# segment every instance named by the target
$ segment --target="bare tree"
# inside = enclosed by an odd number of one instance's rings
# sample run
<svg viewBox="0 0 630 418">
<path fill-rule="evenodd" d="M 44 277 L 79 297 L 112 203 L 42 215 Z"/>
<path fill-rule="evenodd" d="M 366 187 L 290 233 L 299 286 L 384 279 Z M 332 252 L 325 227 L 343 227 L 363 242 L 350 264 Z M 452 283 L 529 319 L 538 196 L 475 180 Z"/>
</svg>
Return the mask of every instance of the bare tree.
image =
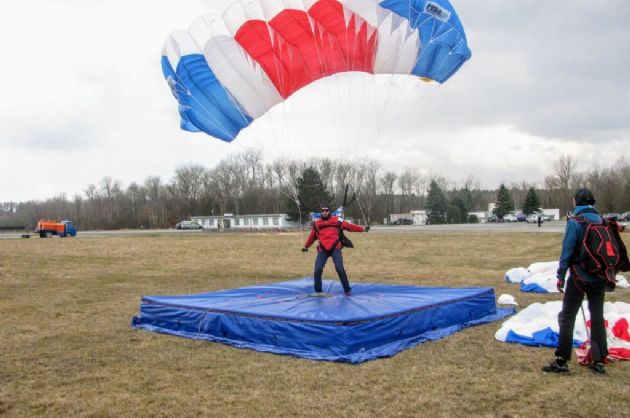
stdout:
<svg viewBox="0 0 630 418">
<path fill-rule="evenodd" d="M 73 198 L 74 206 L 74 215 L 73 217 L 77 224 L 78 225 L 80 226 L 82 222 L 83 218 L 83 209 L 84 203 L 80 194 L 75 194 Z"/>
<path fill-rule="evenodd" d="M 220 214 L 223 214 L 230 210 L 230 204 L 235 191 L 235 181 L 233 175 L 233 170 L 228 160 L 222 160 L 211 172 L 212 185 L 215 187 L 215 193 L 219 200 L 219 208 Z"/>
<path fill-rule="evenodd" d="M 240 155 L 240 158 L 244 164 L 246 168 L 246 176 L 249 181 L 248 184 L 248 188 L 253 188 L 257 187 L 262 183 L 261 179 L 263 171 L 262 164 L 262 152 L 258 149 L 248 149 Z"/>
<path fill-rule="evenodd" d="M 400 208 L 399 212 L 403 212 L 414 208 L 414 197 L 417 196 L 416 192 L 423 183 L 419 174 L 415 169 L 406 168 L 398 178 L 398 186 L 402 193 L 402 196 L 400 202 Z"/>
<path fill-rule="evenodd" d="M 203 166 L 195 164 L 181 166 L 176 168 L 173 180 L 173 188 L 175 197 L 179 204 L 183 205 L 178 217 L 189 217 L 195 214 L 201 195 L 207 170 Z"/>
<path fill-rule="evenodd" d="M 150 227 L 152 228 L 163 227 L 165 223 L 166 213 L 164 191 L 164 187 L 159 176 L 150 176 L 144 180 L 144 187 L 146 191 L 147 195 L 146 214 L 148 218 Z"/>
<path fill-rule="evenodd" d="M 395 185 L 398 177 L 395 172 L 390 171 L 386 171 L 380 180 L 380 184 L 382 192 L 385 196 L 385 215 L 392 213 L 394 199 L 395 189 Z"/>
<path fill-rule="evenodd" d="M 122 183 L 118 180 L 114 180 L 108 176 L 104 176 L 99 183 L 100 187 L 100 194 L 102 197 L 104 203 L 105 215 L 105 221 L 106 227 L 111 228 L 115 227 L 114 219 L 118 216 L 117 209 L 117 200 L 119 199 L 122 192 Z"/>
<path fill-rule="evenodd" d="M 134 182 L 132 182 L 127 188 L 125 195 L 126 201 L 126 205 L 127 218 L 125 221 L 126 226 L 138 227 L 143 226 L 143 209 L 146 203 L 146 189 Z"/>
<path fill-rule="evenodd" d="M 553 181 L 549 183 L 560 192 L 563 198 L 559 205 L 563 213 L 571 209 L 572 203 L 572 196 L 573 198 L 572 190 L 575 186 L 575 179 L 577 164 L 571 155 L 563 155 L 553 165 L 555 177 Z"/>
<path fill-rule="evenodd" d="M 371 160 L 366 163 L 365 170 L 365 179 L 364 186 L 358 196 L 358 203 L 364 206 L 365 213 L 367 218 L 367 222 L 369 225 L 372 221 L 373 212 L 376 206 L 378 194 L 378 183 L 380 171 L 380 165 L 376 160 Z"/>
<path fill-rule="evenodd" d="M 84 191 L 84 193 L 88 201 L 87 204 L 87 210 L 85 211 L 85 215 L 84 222 L 82 227 L 87 229 L 91 228 L 95 228 L 97 223 L 97 210 L 98 202 L 99 198 L 97 189 L 94 184 L 89 184 Z"/>
<path fill-rule="evenodd" d="M 342 196 L 345 191 L 345 186 L 350 182 L 352 174 L 353 166 L 350 162 L 338 162 L 336 166 L 334 177 L 335 182 L 334 189 L 334 195 L 337 197 Z M 343 202 L 337 202 L 340 204 Z"/>
<path fill-rule="evenodd" d="M 290 198 L 299 205 L 298 179 L 300 178 L 305 168 L 305 164 L 294 161 L 290 161 L 285 159 L 278 159 L 273 162 L 273 169 L 278 186 L 278 190 L 286 197 Z"/>
</svg>

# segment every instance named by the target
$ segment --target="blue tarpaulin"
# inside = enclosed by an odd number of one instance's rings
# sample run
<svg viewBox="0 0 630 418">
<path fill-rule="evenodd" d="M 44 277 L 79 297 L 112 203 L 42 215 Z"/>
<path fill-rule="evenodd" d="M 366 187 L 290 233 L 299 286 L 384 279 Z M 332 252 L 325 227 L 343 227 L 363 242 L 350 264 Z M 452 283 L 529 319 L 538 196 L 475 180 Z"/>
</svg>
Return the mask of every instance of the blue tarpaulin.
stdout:
<svg viewBox="0 0 630 418">
<path fill-rule="evenodd" d="M 202 339 L 228 344 L 236 347 L 319 360 L 359 363 L 381 357 L 387 357 L 426 341 L 442 338 L 466 327 L 498 320 L 514 312 L 513 308 L 505 309 L 496 308 L 494 290 L 490 288 L 440 288 L 362 283 L 353 283 L 352 297 L 345 297 L 339 281 L 323 280 L 325 297 L 313 295 L 313 278 L 304 278 L 292 281 L 224 290 L 201 294 L 177 296 L 146 296 L 142 298 L 139 316 L 132 318 L 132 327 L 195 339 Z"/>
</svg>

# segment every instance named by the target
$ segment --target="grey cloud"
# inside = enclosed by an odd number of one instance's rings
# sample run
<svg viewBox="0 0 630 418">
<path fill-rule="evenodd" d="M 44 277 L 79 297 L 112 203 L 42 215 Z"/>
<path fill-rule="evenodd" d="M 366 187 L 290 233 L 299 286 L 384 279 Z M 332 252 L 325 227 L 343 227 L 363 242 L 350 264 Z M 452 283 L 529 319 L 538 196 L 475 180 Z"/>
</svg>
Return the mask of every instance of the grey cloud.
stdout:
<svg viewBox="0 0 630 418">
<path fill-rule="evenodd" d="M 57 151 L 57 152 L 86 150 L 98 146 L 102 135 L 97 131 L 86 125 L 79 123 L 71 123 L 66 125 L 45 127 L 30 127 L 9 137 L 7 145 L 17 148 L 27 149 L 32 152 L 45 151 Z"/>
<path fill-rule="evenodd" d="M 626 28 L 630 16 L 630 3 L 623 1 L 589 2 L 581 0 L 534 4 L 530 2 L 493 0 L 482 2 L 462 2 L 456 5 L 468 31 L 473 57 L 448 83 L 456 85 L 458 91 L 449 91 L 435 103 L 438 107 L 458 109 L 443 121 L 451 126 L 465 126 L 471 124 L 507 124 L 516 126 L 519 130 L 541 136 L 584 141 L 603 141 L 607 138 L 630 138 L 630 119 L 627 114 L 630 102 L 630 37 Z"/>
</svg>

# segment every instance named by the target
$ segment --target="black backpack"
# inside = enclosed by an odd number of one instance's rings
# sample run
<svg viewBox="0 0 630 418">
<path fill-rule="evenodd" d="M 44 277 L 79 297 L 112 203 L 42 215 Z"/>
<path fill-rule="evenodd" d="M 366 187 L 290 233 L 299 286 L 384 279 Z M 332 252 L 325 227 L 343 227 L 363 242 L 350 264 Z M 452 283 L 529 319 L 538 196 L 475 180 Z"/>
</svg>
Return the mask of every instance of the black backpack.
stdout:
<svg viewBox="0 0 630 418">
<path fill-rule="evenodd" d="M 630 267 L 626 248 L 623 241 L 619 235 L 619 228 L 617 222 L 605 220 L 600 224 L 590 222 L 580 215 L 574 219 L 584 225 L 584 232 L 583 237 L 578 249 L 577 260 L 581 268 L 586 272 L 607 281 L 607 286 L 609 290 L 614 289 L 616 282 L 616 275 L 621 271 L 628 271 Z"/>
</svg>

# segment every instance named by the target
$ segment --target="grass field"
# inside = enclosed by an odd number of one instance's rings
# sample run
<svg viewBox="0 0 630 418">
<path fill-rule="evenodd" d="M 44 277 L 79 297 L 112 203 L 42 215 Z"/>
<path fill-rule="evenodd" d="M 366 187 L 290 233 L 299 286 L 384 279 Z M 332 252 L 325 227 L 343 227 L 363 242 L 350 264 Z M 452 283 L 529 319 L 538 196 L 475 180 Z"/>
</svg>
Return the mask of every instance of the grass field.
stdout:
<svg viewBox="0 0 630 418">
<path fill-rule="evenodd" d="M 553 350 L 500 343 L 493 338 L 501 322 L 470 328 L 438 341 L 426 343 L 388 358 L 355 365 L 311 361 L 130 329 L 130 318 L 138 313 L 141 295 L 195 293 L 285 280 L 311 275 L 314 253 L 300 254 L 300 234 L 198 234 L 186 235 L 60 239 L 0 240 L 0 416 L 198 416 L 221 417 L 227 416 L 466 417 L 617 417 L 630 416 L 630 362 L 610 364 L 607 376 L 596 376 L 573 360 L 571 376 L 545 376 L 539 368 L 553 358 Z M 502 280 L 508 268 L 557 259 L 562 236 L 554 233 L 436 234 L 352 234 L 357 248 L 343 252 L 351 281 L 444 286 L 493 286 L 496 292 L 514 294 L 521 305 L 560 299 L 559 295 L 524 294 Z M 630 302 L 630 291 L 622 289 L 608 296 L 608 300 Z M 333 265 L 329 262 L 324 277 L 335 279 Z"/>
</svg>

